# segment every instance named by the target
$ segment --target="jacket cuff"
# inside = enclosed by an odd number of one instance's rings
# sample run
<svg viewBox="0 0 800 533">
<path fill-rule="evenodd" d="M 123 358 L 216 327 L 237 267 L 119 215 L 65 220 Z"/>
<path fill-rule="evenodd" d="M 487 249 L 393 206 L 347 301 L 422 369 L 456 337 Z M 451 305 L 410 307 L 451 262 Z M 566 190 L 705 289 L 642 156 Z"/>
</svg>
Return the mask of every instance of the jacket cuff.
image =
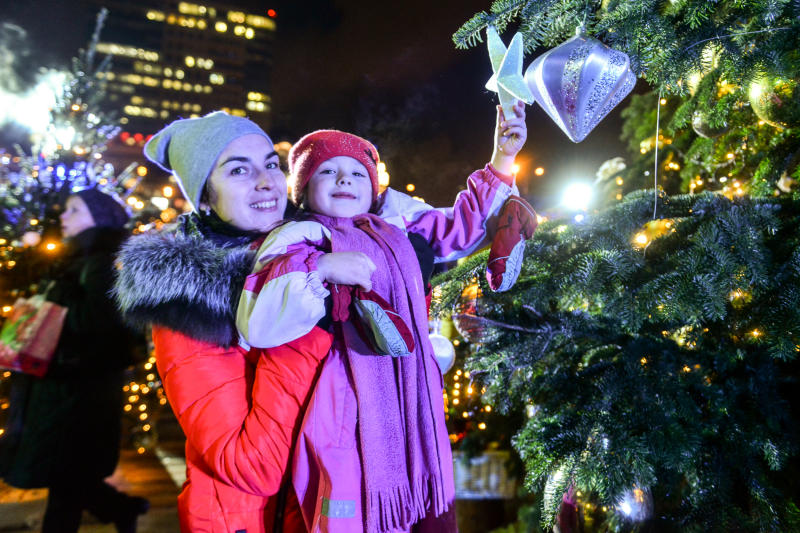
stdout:
<svg viewBox="0 0 800 533">
<path fill-rule="evenodd" d="M 312 294 L 318 298 L 323 299 L 327 298 L 331 293 L 326 289 L 317 269 L 316 269 L 309 272 L 307 276 L 307 287 L 312 293 Z"/>
<path fill-rule="evenodd" d="M 485 168 L 485 170 L 492 174 L 509 187 L 513 187 L 515 183 L 515 176 L 506 174 L 500 172 L 490 163 L 488 163 Z"/>
</svg>

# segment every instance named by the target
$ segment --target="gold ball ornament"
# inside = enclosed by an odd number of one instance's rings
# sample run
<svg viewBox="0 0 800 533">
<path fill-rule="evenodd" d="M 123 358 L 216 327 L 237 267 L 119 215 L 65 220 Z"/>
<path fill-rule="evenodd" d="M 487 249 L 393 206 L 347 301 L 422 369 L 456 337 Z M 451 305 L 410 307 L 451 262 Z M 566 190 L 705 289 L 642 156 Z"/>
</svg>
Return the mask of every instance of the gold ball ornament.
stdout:
<svg viewBox="0 0 800 533">
<path fill-rule="evenodd" d="M 773 126 L 782 128 L 793 127 L 800 124 L 800 91 L 798 91 L 798 79 L 774 77 L 762 75 L 752 81 L 748 89 L 749 101 L 754 112 L 758 118 Z"/>
</svg>

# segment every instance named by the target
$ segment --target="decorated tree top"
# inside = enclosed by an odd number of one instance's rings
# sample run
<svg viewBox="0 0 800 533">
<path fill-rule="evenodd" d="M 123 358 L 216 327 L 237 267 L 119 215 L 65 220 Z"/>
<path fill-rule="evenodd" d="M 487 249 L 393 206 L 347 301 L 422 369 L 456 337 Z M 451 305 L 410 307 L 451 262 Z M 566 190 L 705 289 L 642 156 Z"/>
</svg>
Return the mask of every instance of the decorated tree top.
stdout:
<svg viewBox="0 0 800 533">
<path fill-rule="evenodd" d="M 29 155 L 17 147 L 17 154 L 3 154 L 0 163 L 0 238 L 4 239 L 3 258 L 8 259 L 15 249 L 31 243 L 21 243 L 22 236 L 28 232 L 44 233 L 50 228 L 58 225 L 57 216 L 58 208 L 72 191 L 80 188 L 95 187 L 114 196 L 124 196 L 138 184 L 138 179 L 130 180 L 134 164 L 119 174 L 103 157 L 107 143 L 118 134 L 119 130 L 115 116 L 103 110 L 100 105 L 106 95 L 102 76 L 110 67 L 110 56 L 98 62 L 95 54 L 99 36 L 107 11 L 103 9 L 98 16 L 96 28 L 88 47 L 73 58 L 71 71 L 66 74 L 62 90 L 50 112 L 50 120 L 44 130 L 31 132 L 32 151 Z"/>
</svg>

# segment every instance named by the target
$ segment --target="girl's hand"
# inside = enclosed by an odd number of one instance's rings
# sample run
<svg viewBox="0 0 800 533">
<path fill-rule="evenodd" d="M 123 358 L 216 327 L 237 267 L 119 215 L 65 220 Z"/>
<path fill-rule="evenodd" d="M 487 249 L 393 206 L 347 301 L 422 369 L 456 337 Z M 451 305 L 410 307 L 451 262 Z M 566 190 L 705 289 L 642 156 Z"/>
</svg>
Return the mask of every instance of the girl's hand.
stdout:
<svg viewBox="0 0 800 533">
<path fill-rule="evenodd" d="M 495 169 L 504 174 L 512 174 L 512 168 L 515 157 L 524 145 L 527 137 L 527 127 L 525 121 L 525 104 L 521 101 L 517 101 L 514 105 L 514 111 L 517 117 L 513 119 L 506 120 L 501 106 L 497 106 L 498 113 L 495 134 L 495 144 L 491 162 Z"/>
<path fill-rule="evenodd" d="M 370 291 L 372 287 L 371 275 L 376 268 L 373 262 L 366 254 L 359 252 L 335 252 L 322 255 L 317 262 L 317 268 L 322 279 L 327 282 L 335 284 L 361 286 L 365 291 Z"/>
</svg>

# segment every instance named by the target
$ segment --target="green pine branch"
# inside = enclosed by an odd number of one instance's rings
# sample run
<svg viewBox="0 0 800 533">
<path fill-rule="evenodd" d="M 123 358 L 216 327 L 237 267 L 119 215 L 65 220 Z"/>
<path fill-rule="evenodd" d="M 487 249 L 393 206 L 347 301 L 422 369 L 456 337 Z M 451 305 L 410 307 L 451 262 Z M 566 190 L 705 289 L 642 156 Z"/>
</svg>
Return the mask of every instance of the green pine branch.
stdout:
<svg viewBox="0 0 800 533">
<path fill-rule="evenodd" d="M 658 196 L 657 214 L 672 226 L 643 247 L 632 240 L 652 218 L 653 191 L 638 191 L 582 224 L 546 221 L 528 244 L 518 285 L 508 293 L 492 294 L 483 280 L 486 254 L 479 254 L 435 280 L 442 294 L 434 303 L 434 311 L 445 315 L 461 300 L 463 289 L 477 278 L 483 290 L 479 312 L 485 320 L 484 342 L 466 366 L 487 388 L 488 401 L 505 412 L 536 412 L 517 428 L 513 443 L 525 465 L 528 489 L 544 494 L 543 518 L 552 522 L 564 489 L 572 482 L 592 501 L 609 509 L 608 523 L 624 527 L 618 501 L 635 486 L 649 489 L 656 507 L 649 526 L 684 530 L 737 531 L 786 530 L 792 518 L 791 460 L 799 449 L 791 398 L 800 339 L 800 243 L 795 227 L 800 221 L 800 203 L 787 198 L 730 200 L 717 194 Z"/>
</svg>

